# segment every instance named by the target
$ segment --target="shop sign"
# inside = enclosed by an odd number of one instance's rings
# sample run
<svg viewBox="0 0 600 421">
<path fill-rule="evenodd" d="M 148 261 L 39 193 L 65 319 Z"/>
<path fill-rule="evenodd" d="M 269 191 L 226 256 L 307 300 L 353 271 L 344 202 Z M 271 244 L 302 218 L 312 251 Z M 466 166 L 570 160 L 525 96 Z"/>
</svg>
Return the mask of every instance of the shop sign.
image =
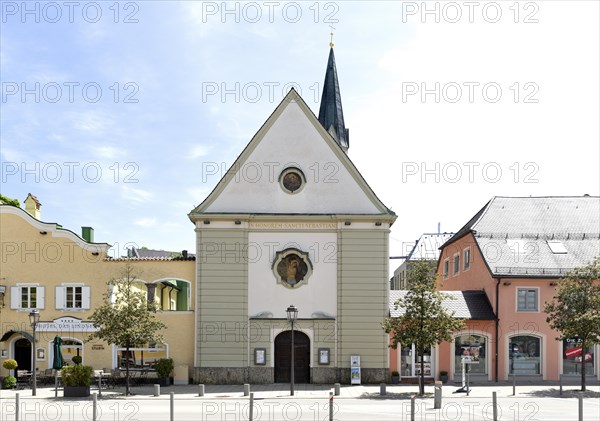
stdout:
<svg viewBox="0 0 600 421">
<path fill-rule="evenodd" d="M 580 347 L 574 347 L 576 348 L 572 348 L 565 351 L 565 354 L 566 358 L 571 358 L 576 356 L 582 354 L 582 348 Z"/>
<path fill-rule="evenodd" d="M 51 322 L 39 322 L 37 326 L 37 330 L 41 332 L 93 332 L 99 330 L 95 328 L 92 322 L 85 322 L 77 318 L 73 317 L 60 317 L 62 318 L 55 319 Z"/>
<path fill-rule="evenodd" d="M 592 355 L 590 353 L 586 353 L 584 356 L 586 362 L 592 360 Z M 576 357 L 575 360 L 576 362 L 581 363 L 582 359 L 582 357 L 580 356 L 578 357 Z"/>
</svg>

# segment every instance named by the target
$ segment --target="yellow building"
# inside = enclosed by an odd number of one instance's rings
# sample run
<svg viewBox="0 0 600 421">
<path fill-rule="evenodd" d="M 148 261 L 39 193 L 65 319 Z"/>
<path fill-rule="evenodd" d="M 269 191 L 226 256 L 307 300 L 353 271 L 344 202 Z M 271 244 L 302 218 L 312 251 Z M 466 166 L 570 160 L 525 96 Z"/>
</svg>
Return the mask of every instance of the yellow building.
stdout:
<svg viewBox="0 0 600 421">
<path fill-rule="evenodd" d="M 164 343 L 154 343 L 132 351 L 129 356 L 131 366 L 137 369 L 151 368 L 153 360 L 163 357 L 172 357 L 176 365 L 194 367 L 194 328 L 194 304 L 192 298 L 195 274 L 195 257 L 187 256 L 148 258 L 110 258 L 107 254 L 110 244 L 93 242 L 93 228 L 83 227 L 81 236 L 55 223 L 45 223 L 40 220 L 40 202 L 30 193 L 25 201 L 25 210 L 14 206 L 0 205 L 0 242 L 1 250 L 0 273 L 0 365 L 7 358 L 16 359 L 21 370 L 30 370 L 35 356 L 37 369 L 41 372 L 52 367 L 52 342 L 57 335 L 63 339 L 63 357 L 69 364 L 73 355 L 81 355 L 83 363 L 98 369 L 109 369 L 123 367 L 127 356 L 124 350 L 97 340 L 88 340 L 94 328 L 89 318 L 95 308 L 102 303 L 106 293 L 116 293 L 107 283 L 112 280 L 118 280 L 127 264 L 132 265 L 141 290 L 147 292 L 149 300 L 155 301 L 161 309 L 156 316 L 168 326 L 163 333 Z M 35 352 L 32 348 L 32 331 L 28 316 L 32 309 L 38 309 L 41 315 L 37 330 Z M 0 376 L 8 375 L 7 371 L 1 368 Z"/>
</svg>

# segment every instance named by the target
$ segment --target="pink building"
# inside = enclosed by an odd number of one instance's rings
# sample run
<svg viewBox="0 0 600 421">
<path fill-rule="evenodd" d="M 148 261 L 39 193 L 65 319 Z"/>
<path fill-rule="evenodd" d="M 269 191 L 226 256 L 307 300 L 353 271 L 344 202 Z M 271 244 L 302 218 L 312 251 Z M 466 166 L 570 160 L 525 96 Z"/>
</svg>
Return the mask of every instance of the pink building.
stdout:
<svg viewBox="0 0 600 421">
<path fill-rule="evenodd" d="M 558 333 L 549 328 L 543 308 L 545 303 L 553 298 L 556 282 L 573 268 L 586 265 L 600 254 L 600 197 L 586 197 L 494 197 L 442 246 L 437 268 L 442 290 L 456 294 L 461 290 L 467 310 L 473 309 L 474 302 L 482 303 L 480 297 L 476 299 L 474 291 L 484 292 L 496 320 L 481 320 L 463 308 L 455 316 L 466 319 L 467 329 L 455 333 L 454 343 L 443 343 L 431 350 L 431 377 L 436 377 L 440 370 L 448 371 L 450 379 L 458 380 L 461 376 L 461 356 L 465 349 L 476 349 L 481 357 L 479 363 L 470 366 L 471 378 L 482 380 L 508 380 L 512 373 L 529 380 L 558 380 L 560 376 L 581 376 L 581 359 L 586 358 L 586 371 L 590 377 L 600 379 L 600 347 L 579 351 L 577 337 L 557 342 Z M 390 370 L 398 370 L 402 376 L 402 362 L 409 359 L 400 352 L 390 350 Z"/>
</svg>

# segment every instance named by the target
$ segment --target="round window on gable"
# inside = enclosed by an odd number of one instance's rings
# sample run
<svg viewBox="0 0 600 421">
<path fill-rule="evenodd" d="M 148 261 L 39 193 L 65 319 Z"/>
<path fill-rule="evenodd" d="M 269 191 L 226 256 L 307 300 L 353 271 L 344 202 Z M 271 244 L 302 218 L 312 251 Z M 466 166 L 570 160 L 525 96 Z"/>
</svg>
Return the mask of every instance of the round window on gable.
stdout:
<svg viewBox="0 0 600 421">
<path fill-rule="evenodd" d="M 306 183 L 305 177 L 303 173 L 299 168 L 291 167 L 284 170 L 281 174 L 279 180 L 280 184 L 284 191 L 288 193 L 293 194 L 297 193 L 302 190 L 302 189 Z"/>
</svg>

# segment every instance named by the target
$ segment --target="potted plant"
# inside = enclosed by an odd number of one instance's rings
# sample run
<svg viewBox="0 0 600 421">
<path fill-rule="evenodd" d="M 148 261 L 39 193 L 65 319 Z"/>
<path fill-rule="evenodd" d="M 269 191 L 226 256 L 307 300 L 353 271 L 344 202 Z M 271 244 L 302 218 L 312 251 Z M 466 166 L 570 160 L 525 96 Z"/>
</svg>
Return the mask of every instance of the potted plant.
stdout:
<svg viewBox="0 0 600 421">
<path fill-rule="evenodd" d="M 80 365 L 82 362 L 82 357 L 78 355 L 76 355 L 72 357 L 72 360 L 75 365 Z"/>
<path fill-rule="evenodd" d="M 439 378 L 444 384 L 447 383 L 448 379 L 448 371 L 442 370 L 440 370 L 440 374 Z"/>
<path fill-rule="evenodd" d="M 90 396 L 90 386 L 93 369 L 91 366 L 75 365 L 73 366 L 65 366 L 61 371 L 62 380 L 64 385 L 64 397 L 86 397 Z"/>
<path fill-rule="evenodd" d="M 11 389 L 16 387 L 17 380 L 15 376 L 10 374 L 3 379 L 2 380 L 2 389 Z M 10 370 L 14 370 L 18 367 L 18 363 L 13 359 L 8 359 L 3 362 L 2 366 L 6 369 L 10 371 Z"/>
<path fill-rule="evenodd" d="M 391 380 L 392 380 L 392 384 L 399 384 L 399 378 L 400 380 L 399 372 L 397 371 L 392 371 L 392 375 Z"/>
<path fill-rule="evenodd" d="M 162 386 L 170 386 L 170 376 L 174 368 L 174 363 L 172 358 L 163 358 L 156 360 L 154 365 L 159 379 L 159 384 Z"/>
</svg>

